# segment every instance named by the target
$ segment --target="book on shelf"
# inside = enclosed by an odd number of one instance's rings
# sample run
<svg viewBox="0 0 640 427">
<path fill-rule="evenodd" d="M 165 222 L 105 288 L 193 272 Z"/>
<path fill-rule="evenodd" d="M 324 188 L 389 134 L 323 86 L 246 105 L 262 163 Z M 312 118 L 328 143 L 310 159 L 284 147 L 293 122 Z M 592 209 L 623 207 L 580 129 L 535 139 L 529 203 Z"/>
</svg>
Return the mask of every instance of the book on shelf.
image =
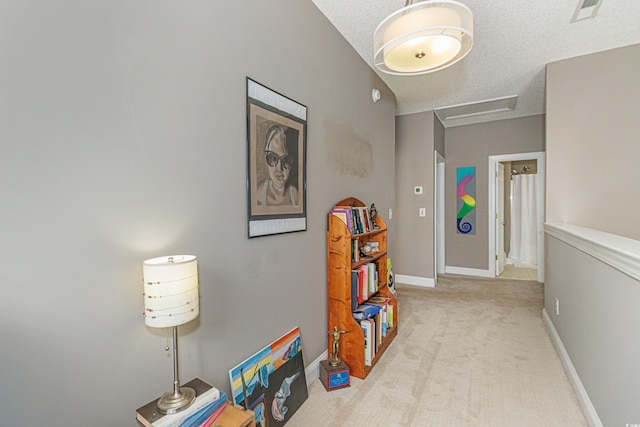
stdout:
<svg viewBox="0 0 640 427">
<path fill-rule="evenodd" d="M 368 225 L 366 222 L 365 216 L 363 210 L 365 209 L 362 207 L 355 207 L 354 209 L 356 210 L 361 226 L 360 233 L 364 233 L 368 231 Z"/>
<path fill-rule="evenodd" d="M 160 413 L 157 407 L 157 398 L 136 410 L 136 418 L 140 424 L 146 427 L 177 427 L 189 417 L 215 401 L 220 400 L 224 401 L 226 397 L 221 399 L 221 392 L 216 388 L 197 378 L 196 378 L 182 385 L 182 387 L 188 387 L 194 389 L 196 395 L 196 399 L 192 405 L 180 412 L 173 414 L 164 414 Z"/>
<path fill-rule="evenodd" d="M 372 328 L 372 323 L 370 319 L 364 319 L 359 321 L 364 333 L 364 360 L 365 366 L 372 366 L 373 355 L 372 346 L 373 341 Z"/>
<path fill-rule="evenodd" d="M 372 297 L 369 301 L 369 303 L 376 304 L 380 305 L 383 309 L 384 313 L 385 332 L 386 334 L 386 329 L 393 328 L 394 324 L 394 315 L 393 317 L 394 309 L 391 303 L 391 298 L 387 297 L 378 296 Z"/>
<path fill-rule="evenodd" d="M 379 348 L 380 341 L 379 343 L 379 314 L 377 314 L 377 315 L 369 319 L 372 323 L 372 333 L 373 343 L 372 347 L 374 358 L 377 353 Z"/>
<path fill-rule="evenodd" d="M 380 313 L 381 323 L 381 338 L 382 338 L 386 337 L 387 333 L 388 324 L 387 321 L 388 316 L 387 315 L 387 306 L 382 306 L 381 309 Z"/>
<path fill-rule="evenodd" d="M 381 310 L 378 314 L 374 319 L 376 323 L 376 353 L 382 342 L 382 326 L 383 324 L 382 313 Z"/>
<path fill-rule="evenodd" d="M 352 208 L 351 212 L 354 220 L 356 233 L 354 234 L 359 234 L 364 233 L 364 226 L 363 226 L 361 218 L 359 214 L 359 210 L 356 208 Z"/>
<path fill-rule="evenodd" d="M 335 206 L 331 213 L 335 211 L 346 211 L 347 216 L 351 218 L 351 226 L 350 228 L 351 234 L 361 234 L 369 232 L 374 229 L 374 225 L 371 219 L 369 209 L 366 207 L 355 207 Z"/>
<path fill-rule="evenodd" d="M 347 226 L 351 234 L 362 234 L 374 230 L 374 224 L 371 218 L 369 207 L 345 206 L 337 205 L 329 212 L 332 214 L 339 217 Z"/>
<path fill-rule="evenodd" d="M 371 344 L 371 351 L 374 358 L 378 350 L 378 324 L 377 320 L 378 316 L 377 314 L 367 319 L 371 324 L 371 333 L 372 337 Z"/>
<path fill-rule="evenodd" d="M 377 265 L 374 263 L 367 263 L 366 265 L 368 269 L 368 287 L 369 295 L 373 294 L 378 291 L 377 286 Z"/>
<path fill-rule="evenodd" d="M 361 320 L 374 317 L 380 312 L 380 306 L 372 304 L 366 304 L 366 303 L 359 306 L 354 310 L 352 312 L 353 317 L 357 320 Z"/>
<path fill-rule="evenodd" d="M 387 297 L 377 296 L 373 296 L 366 304 L 376 305 L 380 307 L 380 330 L 381 338 L 386 337 L 388 328 L 393 327 L 389 323 L 389 312 L 393 310 L 393 306 L 390 304 L 391 298 Z"/>
<path fill-rule="evenodd" d="M 374 228 L 372 228 L 368 211 L 369 210 L 365 207 L 358 207 L 357 209 L 360 220 L 362 224 L 362 232 L 364 233 L 369 232 Z"/>
<path fill-rule="evenodd" d="M 361 295 L 359 283 L 359 279 L 360 271 L 358 270 L 351 270 L 351 302 L 352 310 L 356 309 L 361 302 Z"/>
<path fill-rule="evenodd" d="M 361 289 L 360 294 L 361 292 L 361 302 L 367 300 L 369 297 L 368 274 L 368 268 L 366 265 L 362 265 L 357 268 L 360 270 L 361 274 L 359 277 L 361 279 L 359 283 Z"/>
<path fill-rule="evenodd" d="M 349 208 L 335 208 L 330 211 L 331 214 L 337 217 L 345 223 L 351 234 L 355 232 L 352 224 L 351 209 Z"/>
<path fill-rule="evenodd" d="M 383 339 L 387 336 L 388 329 L 393 326 L 392 319 L 389 312 L 393 310 L 393 305 L 386 303 L 375 303 L 365 302 L 352 311 L 353 318 L 359 321 L 368 319 L 374 322 L 373 335 L 374 340 L 372 340 L 374 352 L 377 352 L 378 347 L 382 344 Z"/>
<path fill-rule="evenodd" d="M 370 304 L 371 303 L 380 304 L 388 304 L 391 300 L 391 298 L 390 297 L 378 296 L 374 296 L 369 299 Z"/>
<path fill-rule="evenodd" d="M 351 245 L 352 262 L 359 262 L 360 260 L 360 253 L 359 249 L 358 240 L 352 240 Z"/>
</svg>

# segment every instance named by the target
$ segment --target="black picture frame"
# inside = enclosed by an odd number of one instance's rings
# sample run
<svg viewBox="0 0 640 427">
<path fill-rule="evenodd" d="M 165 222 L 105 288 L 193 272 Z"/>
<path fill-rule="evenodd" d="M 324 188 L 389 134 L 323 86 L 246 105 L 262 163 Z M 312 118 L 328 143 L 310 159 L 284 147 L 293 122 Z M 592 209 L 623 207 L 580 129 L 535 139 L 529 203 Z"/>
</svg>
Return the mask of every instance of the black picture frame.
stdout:
<svg viewBox="0 0 640 427">
<path fill-rule="evenodd" d="M 247 183 L 248 205 L 248 238 L 306 230 L 306 167 L 307 107 L 247 77 Z"/>
</svg>

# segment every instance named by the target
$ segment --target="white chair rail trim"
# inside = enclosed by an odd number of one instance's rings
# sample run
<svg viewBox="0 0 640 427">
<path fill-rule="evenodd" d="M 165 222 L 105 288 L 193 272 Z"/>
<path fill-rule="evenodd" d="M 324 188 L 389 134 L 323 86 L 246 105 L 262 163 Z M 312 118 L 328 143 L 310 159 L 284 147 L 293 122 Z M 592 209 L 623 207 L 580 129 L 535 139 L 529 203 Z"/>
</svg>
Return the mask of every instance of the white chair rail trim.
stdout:
<svg viewBox="0 0 640 427">
<path fill-rule="evenodd" d="M 554 237 L 594 257 L 639 281 L 640 281 L 640 241 L 604 232 L 569 224 L 545 223 L 545 231 L 547 235 Z"/>
</svg>

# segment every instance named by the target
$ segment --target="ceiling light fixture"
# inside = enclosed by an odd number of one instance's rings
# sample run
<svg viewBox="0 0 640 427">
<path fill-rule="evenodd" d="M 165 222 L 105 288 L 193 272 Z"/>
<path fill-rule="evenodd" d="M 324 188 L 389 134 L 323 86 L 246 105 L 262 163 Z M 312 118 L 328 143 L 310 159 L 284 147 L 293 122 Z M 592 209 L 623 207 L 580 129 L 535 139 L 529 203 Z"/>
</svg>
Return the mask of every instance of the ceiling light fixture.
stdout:
<svg viewBox="0 0 640 427">
<path fill-rule="evenodd" d="M 428 0 L 422 1 L 406 0 L 405 6 L 382 21 L 374 33 L 374 64 L 382 72 L 397 75 L 418 75 L 441 70 L 459 61 L 469 53 L 473 44 L 473 16 L 471 10 L 461 3 L 449 0 L 443 1 Z"/>
</svg>

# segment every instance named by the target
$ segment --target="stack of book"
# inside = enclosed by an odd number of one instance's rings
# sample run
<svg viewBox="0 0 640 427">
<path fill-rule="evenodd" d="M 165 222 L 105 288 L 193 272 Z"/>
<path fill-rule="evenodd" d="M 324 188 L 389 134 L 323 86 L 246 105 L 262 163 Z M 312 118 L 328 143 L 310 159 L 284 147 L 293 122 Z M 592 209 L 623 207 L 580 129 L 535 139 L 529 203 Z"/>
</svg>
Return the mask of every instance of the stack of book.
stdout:
<svg viewBox="0 0 640 427">
<path fill-rule="evenodd" d="M 136 418 L 140 425 L 147 427 L 209 427 L 226 406 L 226 394 L 212 386 L 197 378 L 196 378 L 183 385 L 183 387 L 189 387 L 195 390 L 196 398 L 193 404 L 180 412 L 173 414 L 163 414 L 158 411 L 157 404 L 157 398 L 136 410 Z"/>
<path fill-rule="evenodd" d="M 346 206 L 335 206 L 330 212 L 331 214 L 340 218 L 346 225 L 352 235 L 366 233 L 372 231 L 375 226 L 371 218 L 370 209 L 366 207 Z"/>
<path fill-rule="evenodd" d="M 379 288 L 378 267 L 377 263 L 373 262 L 361 265 L 356 269 L 351 271 L 351 280 L 352 310 L 354 309 L 360 304 L 368 300 L 370 296 L 377 292 Z"/>
<path fill-rule="evenodd" d="M 373 359 L 378 351 L 389 328 L 393 327 L 393 306 L 390 304 L 391 298 L 378 296 L 372 296 L 366 303 L 359 305 L 356 309 L 352 311 L 352 315 L 359 323 L 364 332 L 365 339 L 364 352 L 366 366 L 371 366 Z"/>
<path fill-rule="evenodd" d="M 389 303 L 391 302 L 391 298 L 387 297 L 377 296 L 373 296 L 368 302 L 368 304 L 376 305 L 380 307 L 380 312 L 381 336 L 384 337 L 387 335 L 387 329 L 392 328 L 393 326 L 393 305 Z"/>
</svg>

